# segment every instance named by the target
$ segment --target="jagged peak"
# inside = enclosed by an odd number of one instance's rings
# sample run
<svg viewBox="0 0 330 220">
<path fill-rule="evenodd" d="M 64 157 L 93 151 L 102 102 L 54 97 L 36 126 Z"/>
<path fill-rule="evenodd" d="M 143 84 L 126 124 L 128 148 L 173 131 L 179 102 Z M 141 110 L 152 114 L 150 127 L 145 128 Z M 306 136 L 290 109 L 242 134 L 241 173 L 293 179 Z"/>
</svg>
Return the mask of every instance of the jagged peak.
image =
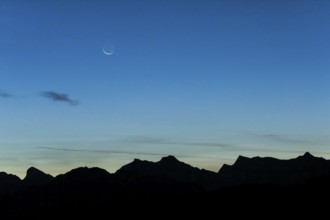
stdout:
<svg viewBox="0 0 330 220">
<path fill-rule="evenodd" d="M 317 157 L 308 152 L 307 152 L 305 153 L 304 154 L 304 155 L 299 156 L 295 159 L 302 160 L 318 161 L 324 160 L 323 161 L 327 160 L 322 157 Z"/>
<path fill-rule="evenodd" d="M 240 159 L 251 159 L 245 156 L 239 155 L 237 159 L 237 160 Z"/>
<path fill-rule="evenodd" d="M 302 156 L 304 157 L 310 157 L 314 158 L 314 156 L 310 153 L 309 152 L 304 152 L 306 153 Z"/>
<path fill-rule="evenodd" d="M 27 170 L 26 175 L 24 179 L 23 178 L 24 184 L 29 185 L 42 185 L 47 183 L 51 181 L 54 177 L 49 174 L 47 174 L 40 170 L 34 167 L 31 167 Z"/>
<path fill-rule="evenodd" d="M 297 157 L 297 159 L 302 159 L 306 160 L 315 159 L 320 159 L 320 158 L 313 156 L 311 153 L 307 152 L 306 152 L 302 155 Z"/>
<path fill-rule="evenodd" d="M 18 179 L 16 180 L 21 180 L 19 177 L 13 174 L 8 173 L 1 171 L 0 174 L 0 179 L 10 177 L 8 178 Z"/>
<path fill-rule="evenodd" d="M 127 166 L 143 166 L 147 164 L 153 163 L 155 162 L 146 161 L 148 160 L 143 160 L 135 158 L 131 163 L 124 165 L 124 167 Z"/>
<path fill-rule="evenodd" d="M 226 171 L 229 169 L 230 169 L 231 166 L 227 164 L 223 164 L 219 170 L 218 169 L 218 173 Z"/>
<path fill-rule="evenodd" d="M 30 167 L 27 171 L 26 173 L 26 177 L 25 178 L 36 176 L 43 176 L 47 175 L 48 176 L 52 176 L 48 174 L 47 174 L 40 170 L 34 167 Z"/>
<path fill-rule="evenodd" d="M 27 174 L 32 173 L 44 173 L 42 171 L 34 167 L 30 167 L 29 169 L 28 167 Z"/>
<path fill-rule="evenodd" d="M 236 160 L 235 164 L 238 163 L 239 163 L 250 160 L 251 158 L 246 157 L 241 155 L 240 154 Z"/>
</svg>

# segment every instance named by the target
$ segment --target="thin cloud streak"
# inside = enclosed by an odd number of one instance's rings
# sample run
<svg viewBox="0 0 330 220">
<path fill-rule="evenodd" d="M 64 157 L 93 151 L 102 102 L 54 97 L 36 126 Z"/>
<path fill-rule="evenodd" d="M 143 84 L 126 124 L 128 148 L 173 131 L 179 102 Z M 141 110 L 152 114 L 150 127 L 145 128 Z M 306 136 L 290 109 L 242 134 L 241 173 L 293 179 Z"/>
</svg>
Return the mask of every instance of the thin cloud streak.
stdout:
<svg viewBox="0 0 330 220">
<path fill-rule="evenodd" d="M 79 102 L 76 100 L 71 99 L 68 94 L 63 94 L 52 91 L 45 91 L 40 93 L 42 97 L 44 97 L 49 99 L 55 102 L 64 102 L 69 104 L 75 106 L 79 105 Z"/>
<path fill-rule="evenodd" d="M 91 153 L 112 154 L 121 154 L 130 155 L 159 156 L 166 157 L 164 156 L 172 155 L 176 157 L 183 158 L 198 158 L 203 159 L 222 160 L 231 160 L 230 158 L 216 157 L 200 156 L 194 155 L 172 154 L 161 153 L 145 152 L 126 151 L 112 150 L 101 150 L 79 149 L 65 148 L 43 147 L 36 147 L 36 148 L 44 150 L 58 151 L 73 152 Z M 262 152 L 289 153 L 293 153 L 302 154 L 306 152 L 304 151 L 291 151 L 277 150 L 265 149 L 247 148 L 241 149 L 236 151 L 247 152 Z M 325 152 L 309 151 L 310 153 L 320 155 L 325 154 L 330 156 L 330 152 Z"/>
<path fill-rule="evenodd" d="M 174 145 L 193 146 L 211 147 L 224 148 L 235 148 L 235 146 L 230 144 L 222 143 L 202 142 L 192 142 L 178 141 L 174 141 L 169 139 L 161 138 L 150 137 L 144 136 L 137 136 L 133 137 L 128 137 L 122 140 L 125 142 L 126 141 L 130 143 L 145 144 L 159 144 Z"/>
<path fill-rule="evenodd" d="M 256 152 L 258 153 L 262 152 L 267 153 L 267 152 L 272 153 L 296 153 L 300 154 L 306 152 L 303 150 L 285 150 L 277 149 L 261 148 L 245 147 L 224 143 L 218 142 L 220 143 L 214 142 L 194 142 L 174 141 L 169 139 L 153 137 L 143 136 L 135 136 L 133 137 L 128 137 L 122 140 L 132 143 L 143 144 L 159 144 L 172 145 L 191 146 L 195 146 L 215 148 L 219 148 L 223 151 L 238 152 Z M 273 135 L 267 134 L 269 135 L 257 135 L 263 138 L 273 139 L 279 142 L 293 143 L 300 144 L 304 143 L 308 143 L 308 141 L 288 138 L 280 135 Z M 330 153 L 326 152 L 322 152 L 308 151 L 316 154 L 330 154 Z"/>
<path fill-rule="evenodd" d="M 196 158 L 215 159 L 229 159 L 227 158 L 212 157 L 202 156 L 187 155 L 179 154 L 170 154 L 164 153 L 144 152 L 129 151 L 109 150 L 100 150 L 80 149 L 64 148 L 44 147 L 36 147 L 39 149 L 49 150 L 60 151 L 76 152 L 95 153 L 101 153 L 118 154 L 137 155 L 159 156 L 165 156 L 172 155 L 177 157 L 192 158 Z"/>
<path fill-rule="evenodd" d="M 164 156 L 169 154 L 154 153 L 146 152 L 139 152 L 127 151 L 109 150 L 97 150 L 81 149 L 63 148 L 45 147 L 38 147 L 36 148 L 50 150 L 62 151 L 79 152 L 96 153 L 105 153 L 118 154 L 122 154 L 139 155 L 143 155 L 160 156 Z"/>
<path fill-rule="evenodd" d="M 307 147 L 324 146 L 329 146 L 329 139 L 325 136 L 311 135 L 295 134 L 297 135 L 289 134 L 267 133 L 263 133 L 253 132 L 249 131 L 251 132 L 244 132 L 244 134 L 250 138 L 254 138 L 254 140 L 261 141 L 274 144 L 275 143 L 280 144 L 284 144 L 287 146 L 293 146 L 291 145 Z"/>
<path fill-rule="evenodd" d="M 286 143 L 298 145 L 317 145 L 317 143 L 308 140 L 298 139 L 292 138 L 286 135 L 270 134 L 261 134 L 257 136 L 261 136 L 259 137 L 266 139 L 273 141 L 284 143 Z"/>
</svg>

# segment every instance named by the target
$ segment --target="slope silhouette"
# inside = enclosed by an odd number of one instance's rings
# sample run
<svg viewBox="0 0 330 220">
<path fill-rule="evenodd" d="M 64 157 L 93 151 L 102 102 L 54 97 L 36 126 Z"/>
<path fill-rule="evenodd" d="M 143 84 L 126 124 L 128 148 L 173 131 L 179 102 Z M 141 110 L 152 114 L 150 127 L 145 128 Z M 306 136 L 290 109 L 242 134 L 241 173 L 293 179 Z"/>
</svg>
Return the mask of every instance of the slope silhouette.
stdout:
<svg viewBox="0 0 330 220">
<path fill-rule="evenodd" d="M 116 173 L 117 176 L 130 176 L 130 178 L 144 178 L 142 179 L 151 178 L 161 178 L 168 181 L 174 181 L 178 183 L 187 184 L 195 184 L 204 187 L 208 188 L 214 186 L 218 177 L 217 177 L 216 173 L 209 171 L 205 170 L 201 170 L 178 160 L 174 156 L 170 156 L 164 157 L 158 162 L 154 162 L 144 161 L 136 159 L 131 163 L 126 165 L 119 169 Z"/>
<path fill-rule="evenodd" d="M 21 179 L 18 177 L 14 175 L 5 173 L 6 172 L 0 172 L 0 195 L 5 195 L 10 194 L 20 189 L 21 183 Z"/>
</svg>

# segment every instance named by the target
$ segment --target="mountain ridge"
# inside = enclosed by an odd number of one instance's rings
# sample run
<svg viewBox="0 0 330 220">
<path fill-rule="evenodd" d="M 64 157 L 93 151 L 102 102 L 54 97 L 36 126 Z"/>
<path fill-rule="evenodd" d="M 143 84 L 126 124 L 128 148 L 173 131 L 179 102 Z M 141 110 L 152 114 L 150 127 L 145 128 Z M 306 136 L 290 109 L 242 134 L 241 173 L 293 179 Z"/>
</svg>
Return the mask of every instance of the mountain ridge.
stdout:
<svg viewBox="0 0 330 220">
<path fill-rule="evenodd" d="M 274 204 L 274 208 L 280 205 L 274 202 L 281 198 L 281 206 L 285 207 L 294 204 L 306 205 L 310 201 L 317 201 L 317 195 L 330 196 L 330 161 L 320 157 L 315 157 L 309 153 L 305 154 L 292 159 L 284 160 L 268 157 L 249 157 L 239 156 L 233 165 L 223 165 L 217 173 L 194 167 L 179 160 L 173 156 L 162 157 L 158 162 L 153 162 L 135 159 L 114 173 L 110 173 L 104 169 L 96 167 L 79 167 L 62 174 L 53 177 L 33 167 L 29 168 L 25 178 L 21 179 L 14 175 L 0 172 L 0 217 L 4 215 L 8 219 L 22 219 L 22 217 L 34 217 L 38 219 L 58 219 L 64 216 L 83 217 L 100 217 L 108 213 L 110 208 L 112 213 L 118 211 L 121 215 L 126 213 L 119 212 L 124 206 L 130 210 L 145 210 L 146 207 L 164 213 L 169 211 L 196 212 L 210 211 L 210 207 L 221 207 L 223 211 L 235 204 L 235 207 L 249 207 L 253 208 L 256 204 L 261 207 L 269 208 L 269 204 Z M 255 199 L 253 204 L 251 198 Z"/>
<path fill-rule="evenodd" d="M 262 165 L 266 164 L 273 163 L 273 167 L 281 163 L 298 163 L 304 166 L 312 164 L 326 163 L 330 161 L 322 157 L 317 157 L 308 152 L 303 153 L 305 154 L 289 159 L 280 159 L 272 157 L 248 157 L 239 155 L 233 165 L 223 164 L 217 172 L 199 168 L 193 166 L 189 164 L 183 162 L 179 160 L 174 156 L 170 155 L 163 157 L 157 162 L 153 162 L 136 158 L 131 162 L 125 165 L 124 165 L 112 174 L 118 174 L 122 172 L 139 172 L 147 174 L 145 167 L 153 166 L 151 172 L 159 171 L 159 169 L 164 169 L 163 172 L 171 173 L 169 171 L 178 172 L 177 167 L 178 165 L 192 170 L 206 172 L 214 174 L 220 174 L 223 172 L 227 172 L 227 169 L 238 168 L 244 167 L 245 165 L 252 166 Z M 27 182 L 32 178 L 40 177 L 42 176 L 48 180 L 54 179 L 60 176 L 73 172 L 73 173 L 79 170 L 88 170 L 88 169 L 101 171 L 110 174 L 107 170 L 102 168 L 96 167 L 78 167 L 68 171 L 68 172 L 54 176 L 46 173 L 34 167 L 29 167 L 26 172 L 26 176 L 22 179 L 15 175 L 16 174 L 7 173 L 4 171 L 0 171 L 0 176 L 10 176 L 14 178 L 18 181 L 22 181 Z"/>
<path fill-rule="evenodd" d="M 284 160 L 271 157 L 247 157 L 240 155 L 236 160 L 233 165 L 224 164 L 217 172 L 197 168 L 183 162 L 171 155 L 162 158 L 157 162 L 135 159 L 130 163 L 123 166 L 114 173 L 110 173 L 104 169 L 96 167 L 79 167 L 54 177 L 41 171 L 34 167 L 30 167 L 27 171 L 25 178 L 21 180 L 20 178 L 14 175 L 3 172 L 0 173 L 0 194 L 11 193 L 28 186 L 41 186 L 56 182 L 63 182 L 79 184 L 88 182 L 99 181 L 108 183 L 114 180 L 119 186 L 121 181 L 139 182 L 139 184 L 151 184 L 166 182 L 172 182 L 176 184 L 184 184 L 195 185 L 204 189 L 211 190 L 218 188 L 232 186 L 251 184 L 267 184 L 279 186 L 287 186 L 299 184 L 303 184 L 311 179 L 330 176 L 330 161 L 320 157 L 316 157 L 307 152 L 295 158 Z M 150 183 L 145 183 L 147 179 Z"/>
</svg>

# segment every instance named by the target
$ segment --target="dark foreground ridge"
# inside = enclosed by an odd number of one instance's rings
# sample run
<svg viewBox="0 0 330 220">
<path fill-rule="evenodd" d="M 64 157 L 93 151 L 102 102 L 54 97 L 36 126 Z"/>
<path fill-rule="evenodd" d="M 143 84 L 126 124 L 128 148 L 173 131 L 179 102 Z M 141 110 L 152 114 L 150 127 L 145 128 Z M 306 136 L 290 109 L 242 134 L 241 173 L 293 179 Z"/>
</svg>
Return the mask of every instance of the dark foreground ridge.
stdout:
<svg viewBox="0 0 330 220">
<path fill-rule="evenodd" d="M 136 159 L 112 174 L 101 168 L 93 168 L 81 167 L 55 177 L 45 173 L 33 167 L 28 169 L 26 176 L 23 180 L 14 175 L 0 172 L 0 219 L 20 219 L 30 217 L 36 219 L 56 219 L 70 217 L 87 217 L 96 218 L 117 214 L 124 217 L 133 213 L 137 216 L 144 216 L 156 211 L 165 215 L 173 213 L 188 213 L 203 214 L 203 216 L 212 215 L 219 212 L 225 213 L 234 208 L 240 210 L 249 210 L 255 212 L 262 210 L 275 211 L 292 211 L 296 208 L 310 210 L 314 207 L 322 211 L 322 206 L 326 207 L 327 203 L 321 202 L 320 197 L 326 198 L 330 196 L 330 161 L 306 153 L 302 156 L 288 160 L 281 160 L 269 157 L 263 158 L 259 157 L 249 158 L 240 156 L 232 166 L 224 165 L 218 173 L 196 168 L 182 162 L 171 156 L 165 157 L 157 162 L 144 161 Z"/>
</svg>

